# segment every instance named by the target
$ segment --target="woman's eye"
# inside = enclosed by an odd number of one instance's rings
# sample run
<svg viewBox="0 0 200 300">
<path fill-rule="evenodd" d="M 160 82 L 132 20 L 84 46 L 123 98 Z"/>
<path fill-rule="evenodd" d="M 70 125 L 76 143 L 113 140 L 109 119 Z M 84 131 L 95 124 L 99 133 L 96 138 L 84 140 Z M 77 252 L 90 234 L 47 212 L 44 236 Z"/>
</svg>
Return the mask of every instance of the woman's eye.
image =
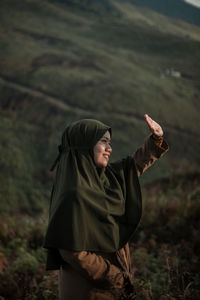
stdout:
<svg viewBox="0 0 200 300">
<path fill-rule="evenodd" d="M 110 146 L 111 146 L 111 142 L 103 139 L 104 140 L 101 140 L 102 143 L 107 144 Z"/>
</svg>

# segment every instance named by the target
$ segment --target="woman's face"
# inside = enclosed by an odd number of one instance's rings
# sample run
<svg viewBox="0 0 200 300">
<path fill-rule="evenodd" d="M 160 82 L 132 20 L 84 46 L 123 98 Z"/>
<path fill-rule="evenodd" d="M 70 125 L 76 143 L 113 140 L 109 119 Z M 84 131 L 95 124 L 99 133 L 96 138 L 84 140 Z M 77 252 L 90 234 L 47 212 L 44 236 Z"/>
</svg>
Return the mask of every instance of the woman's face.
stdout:
<svg viewBox="0 0 200 300">
<path fill-rule="evenodd" d="M 111 132 L 107 131 L 106 132 L 103 136 L 96 144 L 94 147 L 93 152 L 94 150 L 94 161 L 97 167 L 102 168 L 102 167 L 106 167 L 108 163 L 110 155 L 112 151 L 111 145 L 110 144 L 111 140 L 110 133 Z"/>
</svg>

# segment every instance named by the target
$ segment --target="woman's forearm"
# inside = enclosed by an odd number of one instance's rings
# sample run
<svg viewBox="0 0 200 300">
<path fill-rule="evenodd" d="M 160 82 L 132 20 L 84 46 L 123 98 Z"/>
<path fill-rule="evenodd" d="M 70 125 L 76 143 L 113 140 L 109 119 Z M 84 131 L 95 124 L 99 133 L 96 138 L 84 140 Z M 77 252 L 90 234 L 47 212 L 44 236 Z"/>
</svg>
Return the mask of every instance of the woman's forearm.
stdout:
<svg viewBox="0 0 200 300">
<path fill-rule="evenodd" d="M 139 177 L 145 171 L 158 159 L 162 156 L 168 151 L 169 147 L 167 143 L 163 138 L 159 140 L 154 139 L 152 134 L 145 140 L 144 145 L 139 148 L 134 154 L 134 158 L 137 171 Z"/>
</svg>

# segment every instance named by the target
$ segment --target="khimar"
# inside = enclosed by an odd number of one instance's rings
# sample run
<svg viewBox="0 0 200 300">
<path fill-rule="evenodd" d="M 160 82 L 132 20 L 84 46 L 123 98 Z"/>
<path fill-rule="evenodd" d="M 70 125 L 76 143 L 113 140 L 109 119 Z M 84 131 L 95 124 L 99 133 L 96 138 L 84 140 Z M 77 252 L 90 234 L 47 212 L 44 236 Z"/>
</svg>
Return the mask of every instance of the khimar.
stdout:
<svg viewBox="0 0 200 300">
<path fill-rule="evenodd" d="M 116 251 L 124 246 L 131 238 L 138 224 L 141 217 L 141 196 L 139 183 L 133 157 L 129 157 L 115 163 L 110 164 L 105 168 L 97 168 L 93 159 L 93 147 L 101 138 L 107 130 L 111 131 L 110 127 L 98 121 L 90 119 L 83 119 L 68 126 L 64 132 L 62 138 L 62 144 L 59 148 L 60 154 L 56 162 L 57 166 L 56 176 L 52 192 L 50 208 L 49 223 L 45 239 L 44 247 L 51 249 L 59 248 L 76 251 L 83 251 L 81 250 L 112 252 Z"/>
</svg>

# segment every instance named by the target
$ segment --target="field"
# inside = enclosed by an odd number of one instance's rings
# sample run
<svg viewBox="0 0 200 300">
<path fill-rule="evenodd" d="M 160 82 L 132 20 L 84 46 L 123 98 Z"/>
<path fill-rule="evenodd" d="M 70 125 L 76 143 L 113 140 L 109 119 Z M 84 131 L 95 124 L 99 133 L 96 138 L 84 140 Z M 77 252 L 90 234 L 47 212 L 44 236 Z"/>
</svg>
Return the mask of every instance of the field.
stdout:
<svg viewBox="0 0 200 300">
<path fill-rule="evenodd" d="M 200 264 L 199 259 L 199 219 L 200 207 L 199 203 L 200 193 L 199 185 L 200 181 L 200 177 L 195 176 L 191 178 L 183 178 L 169 182 L 168 181 L 158 184 L 149 185 L 147 190 L 143 193 L 143 217 L 135 236 L 131 244 L 131 248 L 133 272 L 135 277 L 135 288 L 137 292 L 138 298 L 142 300 L 159 299 L 164 300 L 181 299 L 198 300 L 200 293 L 199 284 L 200 280 L 199 271 Z M 56 300 L 58 291 L 57 282 L 57 271 L 51 272 L 45 272 L 45 263 L 46 255 L 45 251 L 42 247 L 44 233 L 47 223 L 46 213 L 35 217 L 31 217 L 26 215 L 2 216 L 0 226 L 0 236 L 1 240 L 0 255 L 0 277 L 1 281 L 0 290 L 0 295 L 7 300 L 24 299 L 28 300 L 38 299 Z"/>
</svg>

